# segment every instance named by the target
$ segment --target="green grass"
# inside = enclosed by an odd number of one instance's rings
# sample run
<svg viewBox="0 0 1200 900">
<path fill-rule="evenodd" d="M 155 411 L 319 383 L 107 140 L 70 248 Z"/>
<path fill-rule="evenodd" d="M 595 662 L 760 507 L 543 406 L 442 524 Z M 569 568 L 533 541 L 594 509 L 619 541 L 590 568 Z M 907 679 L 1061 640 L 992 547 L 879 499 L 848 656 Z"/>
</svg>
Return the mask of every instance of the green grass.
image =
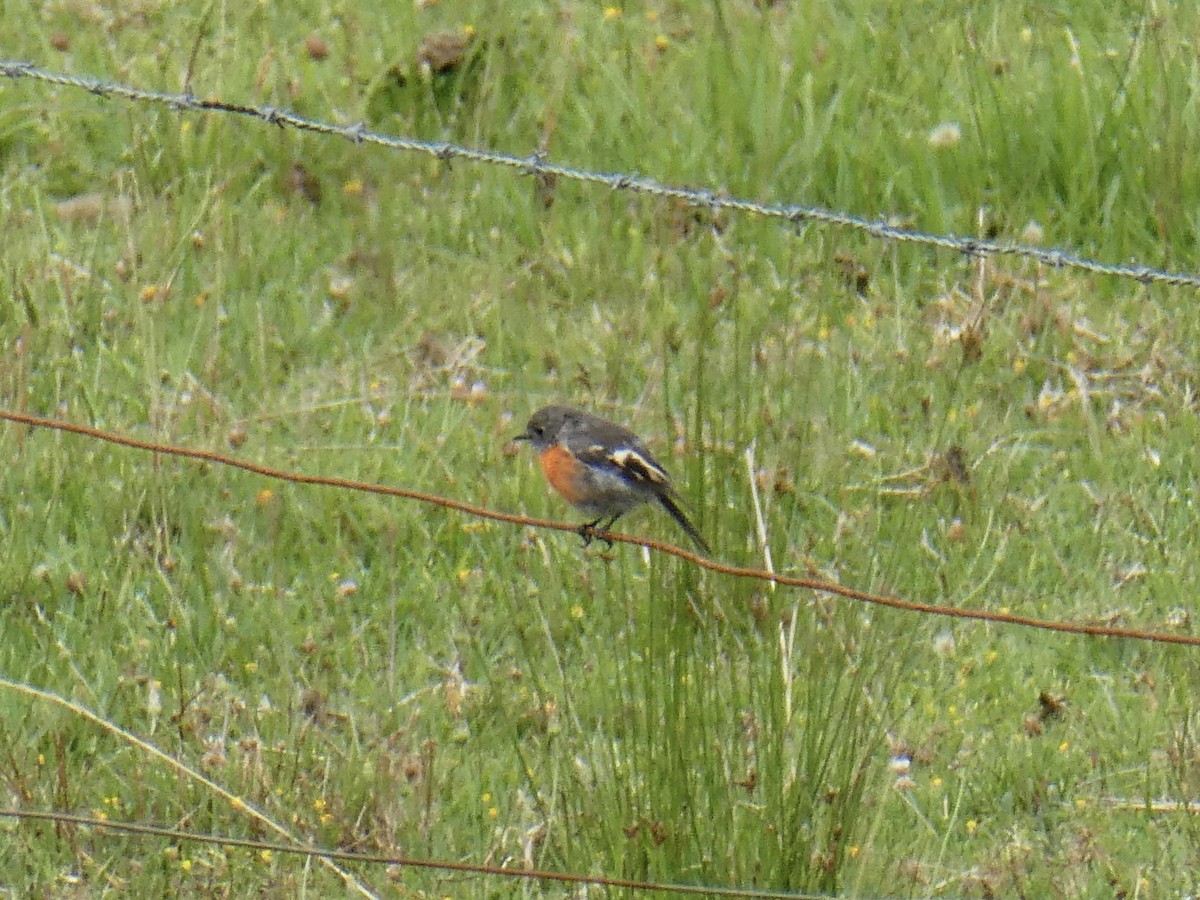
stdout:
<svg viewBox="0 0 1200 900">
<path fill-rule="evenodd" d="M 633 425 L 669 466 L 721 560 L 762 565 L 744 452 L 752 443 L 771 553 L 779 569 L 912 598 L 1044 617 L 1189 630 L 1197 573 L 1195 292 L 993 260 L 984 270 L 945 252 L 723 214 L 718 221 L 650 199 L 559 181 L 548 208 L 528 177 L 273 129 L 260 123 L 132 105 L 28 82 L 0 83 L 1 405 L 311 472 L 401 485 L 512 511 L 567 517 L 526 458 L 505 447 L 537 405 L 565 399 Z M 923 618 L 712 575 L 620 545 L 604 554 L 560 533 L 533 534 L 420 505 L 304 486 L 8 425 L 0 429 L 0 675 L 67 696 L 192 765 L 308 840 L 345 848 L 632 878 L 877 896 L 1173 896 L 1198 889 L 1200 831 L 1188 814 L 1146 810 L 1149 799 L 1194 800 L 1200 782 L 1194 651 Z M 919 228 L 1020 240 L 1034 221 L 1048 243 L 1107 259 L 1195 269 L 1199 178 L 1195 11 L 1118 2 L 1077 14 L 1034 3 L 887 5 L 627 4 L 619 16 L 585 3 L 303 4 L 57 4 L 5 10 L 7 57 L 177 92 L 197 42 L 193 92 L 525 155 L 542 145 L 555 162 L 898 220 Z M 91 723 L 11 691 L 0 691 L 2 805 L 90 812 L 245 837 L 263 833 L 242 813 Z M 4 821 L 0 892 L 293 896 L 342 890 L 336 877 L 297 858 Z M 506 897 L 536 890 L 504 880 L 354 867 L 381 894 Z M 424 80 L 413 61 L 424 34 L 475 31 L 471 60 L 459 72 Z M 641 512 L 622 528 L 683 541 L 667 517 Z M 933 147 L 931 133 L 955 122 L 958 141 Z M 944 462 L 960 452 L 967 479 Z"/>
</svg>

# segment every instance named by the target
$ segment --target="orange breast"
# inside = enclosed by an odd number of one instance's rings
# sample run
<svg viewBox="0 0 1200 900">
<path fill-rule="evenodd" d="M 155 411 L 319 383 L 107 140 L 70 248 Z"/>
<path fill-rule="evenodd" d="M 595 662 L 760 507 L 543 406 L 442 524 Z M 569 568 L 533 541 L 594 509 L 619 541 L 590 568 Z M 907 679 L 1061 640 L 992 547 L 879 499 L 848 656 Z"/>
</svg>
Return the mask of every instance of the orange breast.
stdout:
<svg viewBox="0 0 1200 900">
<path fill-rule="evenodd" d="M 539 458 L 541 468 L 550 485 L 570 503 L 577 504 L 583 499 L 581 492 L 583 485 L 580 475 L 580 468 L 583 464 L 561 445 L 554 445 L 542 452 Z"/>
</svg>

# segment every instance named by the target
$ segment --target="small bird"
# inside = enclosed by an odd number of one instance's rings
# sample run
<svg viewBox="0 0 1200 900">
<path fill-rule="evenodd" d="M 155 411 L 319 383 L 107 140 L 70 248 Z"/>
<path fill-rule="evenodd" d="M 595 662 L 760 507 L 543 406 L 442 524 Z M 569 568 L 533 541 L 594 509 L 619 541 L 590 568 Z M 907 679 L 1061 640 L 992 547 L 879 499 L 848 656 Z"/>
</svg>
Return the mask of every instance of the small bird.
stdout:
<svg viewBox="0 0 1200 900">
<path fill-rule="evenodd" d="M 609 531 L 620 516 L 641 504 L 657 500 L 705 554 L 711 552 L 706 542 L 678 505 L 669 476 L 633 432 L 607 420 L 575 408 L 553 405 L 538 410 L 531 417 L 524 432 L 514 437 L 514 441 L 528 441 L 538 453 L 541 469 L 552 487 L 570 503 L 594 519 L 579 528 L 586 547 L 596 530 Z"/>
</svg>

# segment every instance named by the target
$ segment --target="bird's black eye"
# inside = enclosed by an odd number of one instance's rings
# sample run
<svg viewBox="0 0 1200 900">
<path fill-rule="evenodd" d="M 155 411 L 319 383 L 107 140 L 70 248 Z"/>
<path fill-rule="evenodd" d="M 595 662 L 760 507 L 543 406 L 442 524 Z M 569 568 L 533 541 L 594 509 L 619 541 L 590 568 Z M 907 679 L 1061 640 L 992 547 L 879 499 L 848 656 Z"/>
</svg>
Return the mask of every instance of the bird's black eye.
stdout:
<svg viewBox="0 0 1200 900">
<path fill-rule="evenodd" d="M 545 430 L 542 426 L 538 425 L 531 425 L 530 429 L 534 434 L 538 436 L 542 436 Z"/>
</svg>

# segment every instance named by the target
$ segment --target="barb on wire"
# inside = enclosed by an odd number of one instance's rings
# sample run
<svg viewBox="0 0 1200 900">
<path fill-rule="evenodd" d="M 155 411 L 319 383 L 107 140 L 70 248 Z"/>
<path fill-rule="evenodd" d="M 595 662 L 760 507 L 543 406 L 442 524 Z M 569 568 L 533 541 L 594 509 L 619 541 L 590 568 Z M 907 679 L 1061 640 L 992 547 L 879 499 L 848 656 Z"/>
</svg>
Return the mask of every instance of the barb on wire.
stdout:
<svg viewBox="0 0 1200 900">
<path fill-rule="evenodd" d="M 1123 265 L 1098 261 L 1059 249 L 1044 249 L 1023 244 L 924 232 L 821 207 L 792 204 L 772 204 L 726 196 L 713 191 L 672 186 L 630 173 L 605 173 L 553 164 L 540 157 L 519 156 L 444 142 L 394 136 L 367 129 L 361 122 L 344 127 L 270 106 L 245 105 L 214 98 L 200 98 L 188 93 L 170 93 L 50 71 L 26 62 L 0 60 L 0 76 L 81 89 L 106 98 L 117 98 L 183 110 L 227 113 L 255 118 L 269 124 L 348 139 L 356 144 L 369 143 L 395 150 L 424 153 L 444 162 L 457 159 L 505 167 L 543 177 L 550 176 L 674 200 L 693 207 L 726 210 L 785 220 L 795 225 L 811 223 L 845 227 L 882 240 L 920 244 L 954 251 L 970 256 L 1005 256 L 1029 259 L 1053 268 L 1073 268 L 1101 275 L 1133 279 L 1144 284 L 1152 283 L 1200 288 L 1200 274 L 1168 271 L 1138 264 Z"/>
<path fill-rule="evenodd" d="M 542 881 L 613 888 L 645 892 L 666 892 L 677 895 L 698 895 L 756 900 L 830 900 L 828 896 L 795 891 L 657 882 L 533 869 L 516 869 L 495 865 L 424 859 L 403 856 L 331 849 L 300 844 L 227 837 L 213 834 L 186 831 L 150 824 L 93 817 L 65 812 L 0 808 L 0 817 L 33 821 L 47 821 L 143 836 L 165 837 L 173 841 L 198 843 L 271 852 L 277 854 L 298 854 L 327 861 L 382 864 L 401 867 L 431 869 L 451 872 L 505 877 L 530 881 Z"/>
<path fill-rule="evenodd" d="M 1135 628 L 1036 618 L 1017 614 L 945 606 L 874 593 L 826 581 L 722 563 L 658 540 L 612 532 L 599 531 L 594 535 L 603 540 L 640 546 L 682 559 L 714 573 L 775 583 L 782 586 L 802 588 L 905 611 L 1067 633 L 1200 647 L 1200 635 L 1160 632 Z M 280 469 L 229 456 L 215 451 L 189 448 L 139 439 L 79 424 L 8 410 L 0 409 L 0 419 L 24 425 L 67 432 L 129 448 L 215 463 L 266 477 L 293 483 L 319 485 L 422 502 L 481 518 L 529 527 L 579 533 L 579 525 L 503 512 L 421 491 L 337 477 L 315 475 Z"/>
</svg>

